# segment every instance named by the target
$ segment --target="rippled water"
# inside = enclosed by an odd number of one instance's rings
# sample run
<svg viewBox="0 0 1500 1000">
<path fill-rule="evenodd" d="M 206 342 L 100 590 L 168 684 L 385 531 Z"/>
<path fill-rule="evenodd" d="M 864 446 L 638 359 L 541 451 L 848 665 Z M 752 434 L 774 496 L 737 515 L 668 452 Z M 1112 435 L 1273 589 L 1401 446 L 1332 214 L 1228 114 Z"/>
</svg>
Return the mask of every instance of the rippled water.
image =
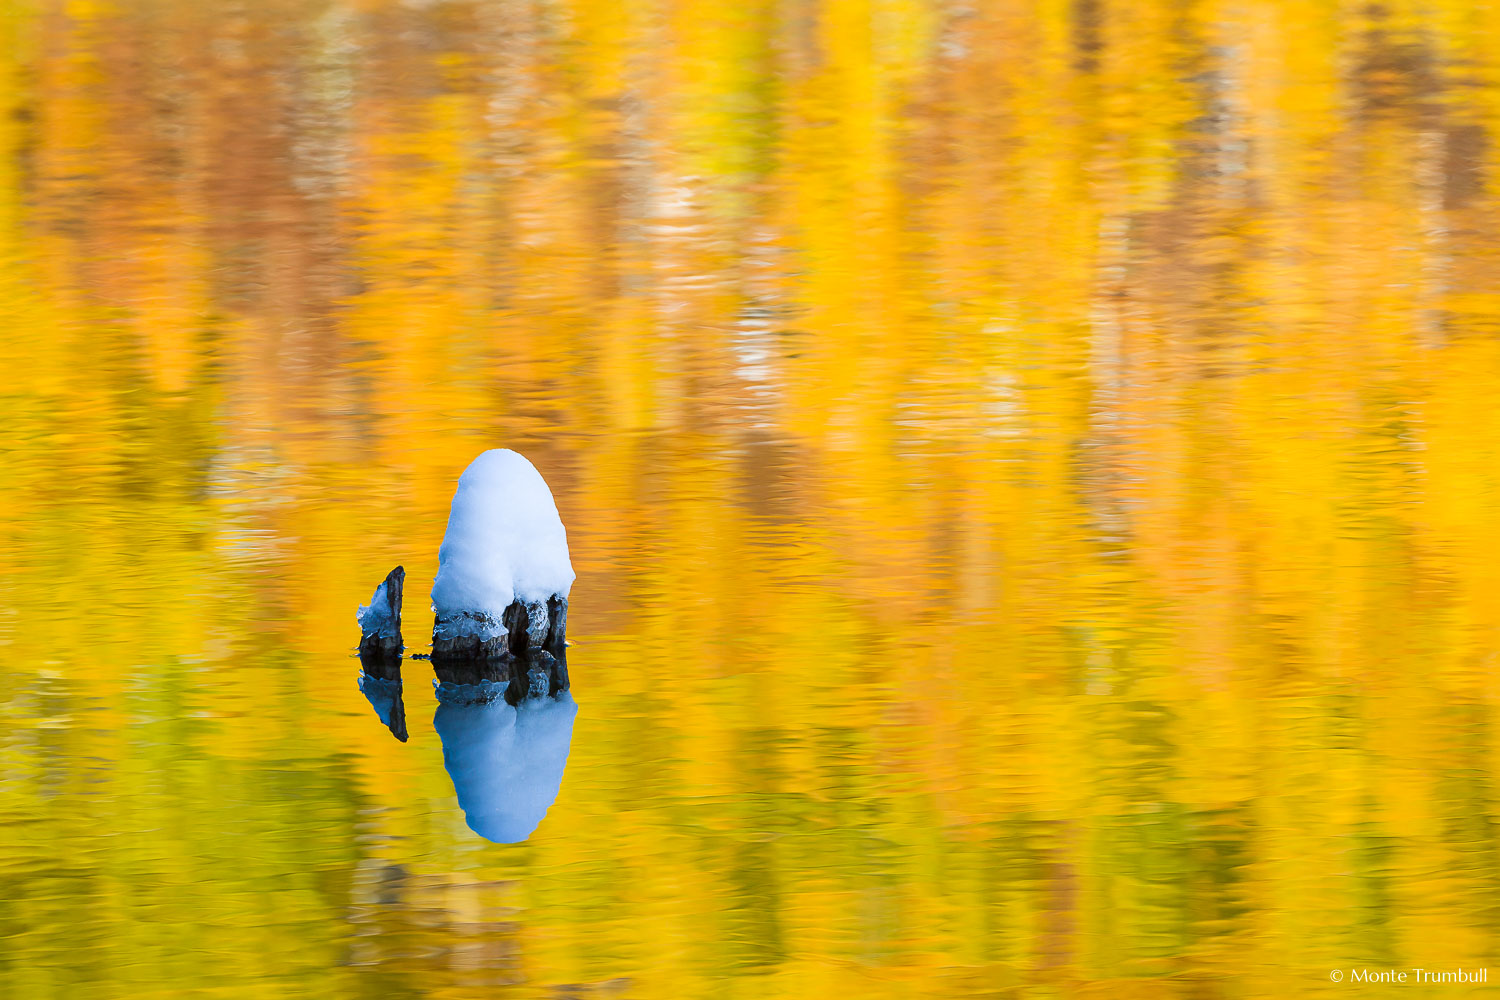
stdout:
<svg viewBox="0 0 1500 1000">
<path fill-rule="evenodd" d="M 22 0 L 0 13 L 0 991 L 14 997 L 1280 997 L 1393 988 L 1329 983 L 1331 970 L 1500 966 L 1500 560 L 1500 177 L 1500 8 L 1445 0 L 1384 6 L 1305 2 L 777 2 Z M 474 454 L 501 445 L 524 451 L 553 484 L 578 572 L 568 623 L 577 718 L 561 794 L 529 842 L 495 846 L 469 831 L 443 766 L 426 663 L 406 662 L 410 743 L 394 741 L 356 687 L 354 608 L 397 562 L 408 568 L 408 635 L 419 637 L 453 482 Z M 1403 995 L 1463 996 L 1469 987 L 1409 985 Z"/>
</svg>

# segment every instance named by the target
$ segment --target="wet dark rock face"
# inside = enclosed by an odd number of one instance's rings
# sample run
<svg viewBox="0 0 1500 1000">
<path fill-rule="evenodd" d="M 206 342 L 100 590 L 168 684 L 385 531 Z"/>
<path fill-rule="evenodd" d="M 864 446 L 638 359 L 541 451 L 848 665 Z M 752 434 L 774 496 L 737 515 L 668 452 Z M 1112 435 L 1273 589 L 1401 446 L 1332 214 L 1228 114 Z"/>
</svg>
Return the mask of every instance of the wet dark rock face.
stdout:
<svg viewBox="0 0 1500 1000">
<path fill-rule="evenodd" d="M 505 684 L 505 700 L 513 706 L 528 697 L 554 696 L 570 688 L 566 662 L 567 599 L 555 594 L 545 601 L 511 602 L 499 619 L 471 611 L 435 619 L 430 660 L 437 678 L 444 682 L 466 686 L 485 681 Z M 405 570 L 398 565 L 385 579 L 385 594 L 392 627 L 362 634 L 359 651 L 364 676 L 380 683 L 366 689 L 367 696 L 380 700 L 393 735 L 404 742 L 408 738 L 401 684 L 401 665 L 404 647 L 400 628 Z"/>
<path fill-rule="evenodd" d="M 545 602 L 512 602 L 504 611 L 499 622 L 488 616 L 470 612 L 435 620 L 431 659 L 436 676 L 442 681 L 457 684 L 474 684 L 484 680 L 507 684 L 505 699 L 515 705 L 529 695 L 555 695 L 570 688 L 566 665 L 566 599 L 555 594 Z"/>
</svg>

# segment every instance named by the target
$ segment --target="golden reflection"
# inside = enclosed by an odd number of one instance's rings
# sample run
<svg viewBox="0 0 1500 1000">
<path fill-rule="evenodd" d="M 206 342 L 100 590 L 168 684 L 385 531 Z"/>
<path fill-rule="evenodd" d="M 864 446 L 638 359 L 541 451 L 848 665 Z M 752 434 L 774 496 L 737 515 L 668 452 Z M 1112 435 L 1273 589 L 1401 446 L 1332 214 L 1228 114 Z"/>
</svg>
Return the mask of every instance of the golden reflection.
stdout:
<svg viewBox="0 0 1500 1000">
<path fill-rule="evenodd" d="M 1293 996 L 1323 991 L 1332 967 L 1500 967 L 1496 656 L 1500 648 L 1500 261 L 1494 149 L 1500 118 L 1500 7 L 1459 3 L 802 0 L 710 6 L 659 2 L 28 0 L 0 6 L 0 567 L 0 970 L 14 996 L 472 996 L 480 988 L 550 996 Z M 577 719 L 563 792 L 528 843 L 499 848 L 469 833 L 443 769 L 421 663 L 406 664 L 411 744 L 392 741 L 355 690 L 353 609 L 392 564 L 426 594 L 455 477 L 478 451 L 500 445 L 524 451 L 553 484 L 579 573 L 570 612 Z"/>
</svg>

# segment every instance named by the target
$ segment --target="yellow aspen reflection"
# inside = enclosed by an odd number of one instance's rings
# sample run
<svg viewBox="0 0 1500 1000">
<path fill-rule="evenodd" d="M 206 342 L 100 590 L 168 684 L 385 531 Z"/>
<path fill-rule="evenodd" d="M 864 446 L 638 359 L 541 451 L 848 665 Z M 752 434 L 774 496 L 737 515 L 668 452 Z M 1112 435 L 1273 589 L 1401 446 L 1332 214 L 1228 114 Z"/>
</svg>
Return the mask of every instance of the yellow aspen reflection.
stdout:
<svg viewBox="0 0 1500 1000">
<path fill-rule="evenodd" d="M 880 2 L 694 4 L 568 2 L 69 3 L 0 9 L 0 496 L 0 645 L 6 653 L 0 711 L 0 959 L 16 996 L 173 995 L 210 983 L 243 995 L 835 995 L 1300 996 L 1343 962 L 1480 967 L 1496 950 L 1495 656 L 1500 647 L 1500 443 L 1495 154 L 1500 118 L 1499 12 L 1473 4 Z M 553 484 L 578 570 L 570 625 L 579 716 L 563 792 L 530 842 L 499 849 L 467 834 L 429 726 L 425 665 L 406 663 L 412 743 L 398 746 L 354 690 L 354 607 L 397 562 L 411 573 L 407 636 L 418 637 L 453 480 L 478 451 L 521 449 Z"/>
</svg>

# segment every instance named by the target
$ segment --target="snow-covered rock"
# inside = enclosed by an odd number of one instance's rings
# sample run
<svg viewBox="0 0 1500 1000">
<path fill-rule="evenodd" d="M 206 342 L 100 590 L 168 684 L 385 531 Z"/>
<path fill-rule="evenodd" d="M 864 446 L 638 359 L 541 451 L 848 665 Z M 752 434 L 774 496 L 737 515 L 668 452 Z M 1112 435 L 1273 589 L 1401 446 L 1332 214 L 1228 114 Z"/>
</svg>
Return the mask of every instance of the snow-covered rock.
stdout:
<svg viewBox="0 0 1500 1000">
<path fill-rule="evenodd" d="M 375 590 L 369 605 L 359 607 L 357 617 L 362 632 L 360 646 L 361 656 L 373 655 L 399 658 L 403 648 L 401 632 L 401 612 L 405 573 L 403 567 L 397 565 Z"/>
<path fill-rule="evenodd" d="M 444 622 L 486 623 L 497 632 L 504 610 L 514 602 L 543 608 L 539 624 L 534 613 L 528 630 L 542 629 L 536 645 L 544 638 L 547 624 L 546 603 L 550 597 L 567 598 L 574 576 L 568 552 L 566 532 L 547 484 L 535 467 L 522 455 L 507 449 L 494 449 L 480 454 L 460 476 L 452 505 L 431 595 L 441 634 Z"/>
<path fill-rule="evenodd" d="M 390 611 L 387 583 L 383 581 L 373 593 L 370 605 L 361 605 L 358 610 L 357 617 L 362 633 L 371 635 L 390 636 L 395 634 L 396 623 Z"/>
</svg>

